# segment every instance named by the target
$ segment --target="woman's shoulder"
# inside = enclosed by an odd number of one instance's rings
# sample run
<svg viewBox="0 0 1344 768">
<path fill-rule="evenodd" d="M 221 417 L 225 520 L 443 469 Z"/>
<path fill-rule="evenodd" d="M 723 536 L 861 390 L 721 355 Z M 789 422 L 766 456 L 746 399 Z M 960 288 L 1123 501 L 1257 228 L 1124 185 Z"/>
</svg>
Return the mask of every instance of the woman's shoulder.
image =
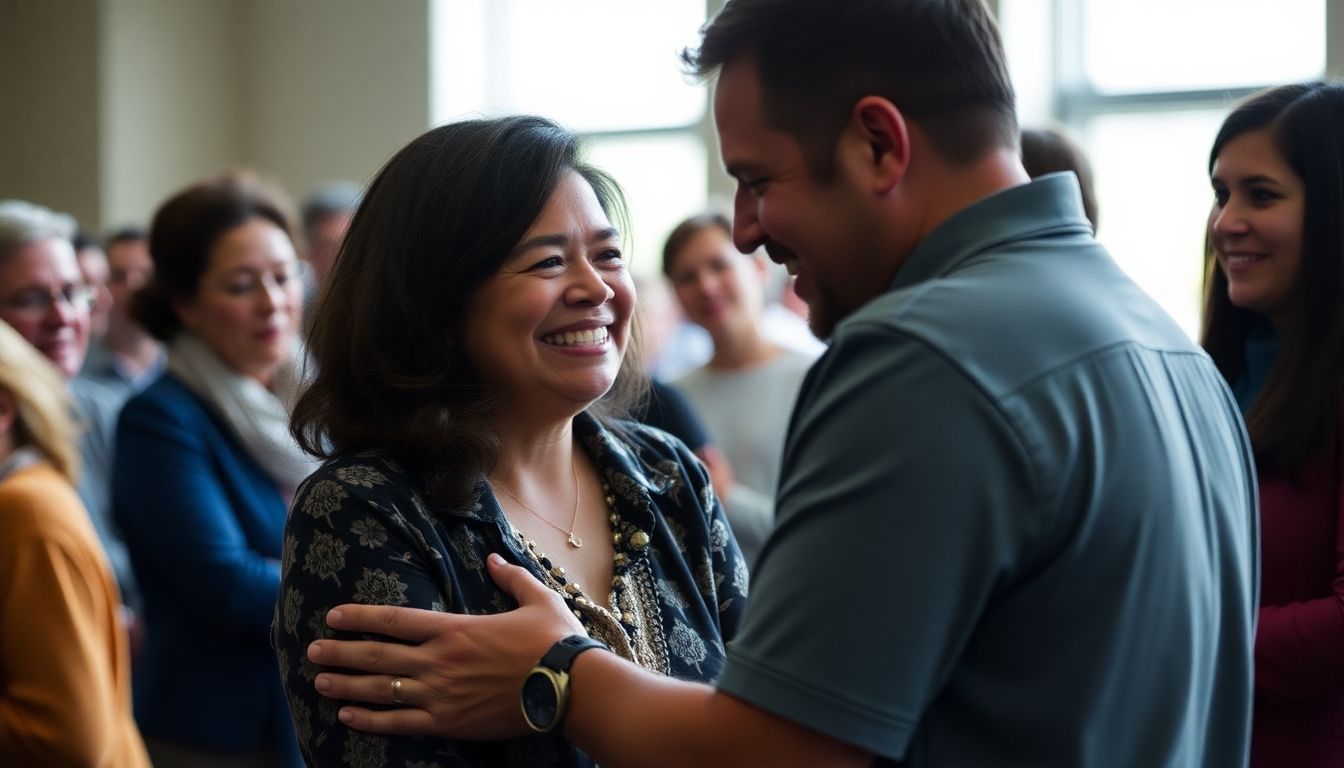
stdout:
<svg viewBox="0 0 1344 768">
<path fill-rule="evenodd" d="M 339 506 L 351 501 L 362 506 L 393 509 L 402 504 L 423 505 L 420 494 L 408 472 L 392 458 L 380 452 L 368 451 L 334 456 L 326 461 L 301 484 L 295 496 L 295 508 L 308 508 L 314 506 Z"/>
<path fill-rule="evenodd" d="M 665 514 L 679 509 L 697 518 L 702 518 L 711 505 L 708 477 L 698 460 L 682 441 L 663 431 L 637 422 L 617 420 L 598 425 L 590 443 L 590 450 L 606 480 L 621 494 L 626 496 L 648 494 L 657 499 Z"/>
<path fill-rule="evenodd" d="M 128 399 L 121 408 L 122 419 L 146 418 L 150 419 L 199 413 L 203 415 L 206 411 L 204 402 L 178 379 L 169 373 L 165 373 L 146 388 Z"/>
<path fill-rule="evenodd" d="M 89 526 L 87 515 L 74 489 L 67 480 L 47 463 L 41 461 L 18 470 L 0 482 L 0 517 L 10 536 L 21 529 L 34 533 L 59 531 L 66 532 L 73 526 Z"/>
<path fill-rule="evenodd" d="M 686 461 L 694 455 L 683 441 L 668 432 L 641 422 L 625 419 L 611 419 L 604 423 L 599 423 L 597 430 L 602 439 L 633 451 L 646 459 Z"/>
</svg>

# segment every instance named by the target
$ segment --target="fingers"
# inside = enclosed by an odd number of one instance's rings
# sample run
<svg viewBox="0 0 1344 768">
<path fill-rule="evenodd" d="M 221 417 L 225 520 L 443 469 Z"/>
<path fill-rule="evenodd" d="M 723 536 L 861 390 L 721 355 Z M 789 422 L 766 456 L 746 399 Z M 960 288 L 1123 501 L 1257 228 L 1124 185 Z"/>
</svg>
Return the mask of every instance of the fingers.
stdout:
<svg viewBox="0 0 1344 768">
<path fill-rule="evenodd" d="M 334 629 L 383 635 L 420 644 L 443 631 L 442 623 L 449 614 L 433 611 L 403 607 L 344 604 L 330 610 L 326 616 L 327 624 Z"/>
<path fill-rule="evenodd" d="M 554 595 L 553 591 L 542 583 L 528 571 L 521 567 L 508 564 L 500 555 L 492 553 L 487 559 L 487 566 L 494 583 L 515 599 L 520 606 L 528 604 L 538 599 L 547 599 Z"/>
<path fill-rule="evenodd" d="M 388 642 L 323 639 L 311 643 L 307 650 L 308 658 L 313 662 L 324 666 L 345 668 L 357 671 L 406 676 L 421 671 L 417 646 L 409 646 Z"/>
<path fill-rule="evenodd" d="M 381 711 L 355 706 L 347 706 L 339 709 L 338 718 L 342 723 L 356 730 L 395 735 L 413 735 L 417 736 L 436 735 L 433 718 L 426 710 L 414 708 L 404 708 Z"/>
<path fill-rule="evenodd" d="M 324 672 L 315 677 L 314 686 L 321 695 L 328 698 L 394 707 L 418 706 L 426 701 L 424 686 L 411 677 L 382 675 L 352 675 Z M 394 682 L 399 682 L 400 686 L 394 686 Z"/>
</svg>

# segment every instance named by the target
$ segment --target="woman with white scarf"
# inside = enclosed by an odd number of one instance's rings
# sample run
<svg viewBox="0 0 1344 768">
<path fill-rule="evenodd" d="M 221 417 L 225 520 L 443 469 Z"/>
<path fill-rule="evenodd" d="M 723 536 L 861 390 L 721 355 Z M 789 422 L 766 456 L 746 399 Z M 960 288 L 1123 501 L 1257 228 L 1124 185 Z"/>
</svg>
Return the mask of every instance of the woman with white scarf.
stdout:
<svg viewBox="0 0 1344 768">
<path fill-rule="evenodd" d="M 267 633 L 277 596 L 286 508 L 300 480 L 315 468 L 288 435 L 288 418 L 302 358 L 298 341 L 302 296 L 288 205 L 281 196 L 251 176 L 233 173 L 191 186 L 165 202 L 154 216 L 149 242 L 156 273 L 134 300 L 131 313 L 168 348 L 167 373 L 126 405 L 119 423 L 113 488 L 115 516 L 125 532 L 137 576 L 143 583 L 149 640 L 135 679 L 135 713 L 156 766 L 285 766 L 301 764 Z"/>
</svg>

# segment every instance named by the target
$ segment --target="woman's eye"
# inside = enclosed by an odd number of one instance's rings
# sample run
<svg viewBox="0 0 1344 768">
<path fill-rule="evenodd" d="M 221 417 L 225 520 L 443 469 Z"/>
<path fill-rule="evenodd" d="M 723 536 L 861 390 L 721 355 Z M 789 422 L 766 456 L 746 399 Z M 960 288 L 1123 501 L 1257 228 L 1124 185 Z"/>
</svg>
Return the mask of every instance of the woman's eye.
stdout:
<svg viewBox="0 0 1344 768">
<path fill-rule="evenodd" d="M 608 249 L 601 251 L 598 255 L 598 259 L 602 261 L 613 262 L 619 262 L 623 256 L 620 250 L 616 249 Z"/>
<path fill-rule="evenodd" d="M 1274 191 L 1267 189 L 1258 188 L 1252 190 L 1250 195 L 1252 200 L 1257 203 L 1262 204 L 1269 203 L 1279 199 L 1279 195 Z"/>
<path fill-rule="evenodd" d="M 563 259 L 559 256 L 552 256 L 537 262 L 532 265 L 529 269 L 534 271 L 558 268 L 563 266 Z"/>
<path fill-rule="evenodd" d="M 1228 200 L 1229 195 L 1227 189 L 1218 188 L 1214 188 L 1215 203 L 1220 207 L 1225 206 Z"/>
</svg>

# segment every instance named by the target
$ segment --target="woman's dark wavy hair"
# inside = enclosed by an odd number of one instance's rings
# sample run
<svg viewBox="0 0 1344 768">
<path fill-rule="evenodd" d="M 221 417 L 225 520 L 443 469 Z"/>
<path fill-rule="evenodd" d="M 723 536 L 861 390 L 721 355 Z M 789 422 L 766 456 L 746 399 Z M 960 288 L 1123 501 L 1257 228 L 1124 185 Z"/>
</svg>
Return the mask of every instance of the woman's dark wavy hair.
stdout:
<svg viewBox="0 0 1344 768">
<path fill-rule="evenodd" d="M 528 115 L 453 123 L 429 130 L 395 154 L 374 178 L 354 216 L 330 277 L 318 300 L 309 346 L 317 375 L 294 409 L 291 432 L 306 451 L 321 458 L 367 450 L 381 451 L 418 475 L 428 499 L 458 507 L 468 502 L 476 483 L 497 464 L 500 449 L 493 421 L 493 395 L 466 358 L 462 342 L 467 302 L 474 290 L 497 271 L 539 215 L 566 171 L 575 170 L 591 185 L 604 211 L 624 233 L 627 217 L 619 187 L 608 175 L 580 160 L 578 137 L 546 119 Z M 598 416 L 618 416 L 641 396 L 646 383 L 639 371 L 634 328 L 614 390 L 592 409 Z"/>
<path fill-rule="evenodd" d="M 175 302 L 196 296 L 201 277 L 207 270 L 215 243 L 228 231 L 254 218 L 263 218 L 275 224 L 294 242 L 295 235 L 292 203 L 281 190 L 247 171 L 233 171 L 194 184 L 176 193 L 159 207 L 152 220 L 148 241 L 154 272 L 149 282 L 134 294 L 129 309 L 131 316 L 156 338 L 167 342 L 183 327 L 174 307 Z"/>
<path fill-rule="evenodd" d="M 1252 96 L 1235 108 L 1222 125 L 1209 156 L 1209 173 L 1226 143 L 1246 133 L 1268 128 L 1279 153 L 1303 182 L 1305 195 L 1300 266 L 1292 289 L 1296 310 L 1291 326 L 1282 330 L 1282 349 L 1268 380 L 1247 414 L 1247 426 L 1258 460 L 1264 465 L 1291 472 L 1299 468 L 1315 452 L 1332 445 L 1336 435 L 1342 387 L 1341 369 L 1344 364 L 1344 84 L 1320 81 L 1272 88 Z M 1228 279 L 1207 247 L 1203 344 L 1228 382 L 1234 382 L 1245 369 L 1245 339 L 1253 325 L 1264 320 L 1257 313 L 1234 306 L 1228 298 Z"/>
</svg>

